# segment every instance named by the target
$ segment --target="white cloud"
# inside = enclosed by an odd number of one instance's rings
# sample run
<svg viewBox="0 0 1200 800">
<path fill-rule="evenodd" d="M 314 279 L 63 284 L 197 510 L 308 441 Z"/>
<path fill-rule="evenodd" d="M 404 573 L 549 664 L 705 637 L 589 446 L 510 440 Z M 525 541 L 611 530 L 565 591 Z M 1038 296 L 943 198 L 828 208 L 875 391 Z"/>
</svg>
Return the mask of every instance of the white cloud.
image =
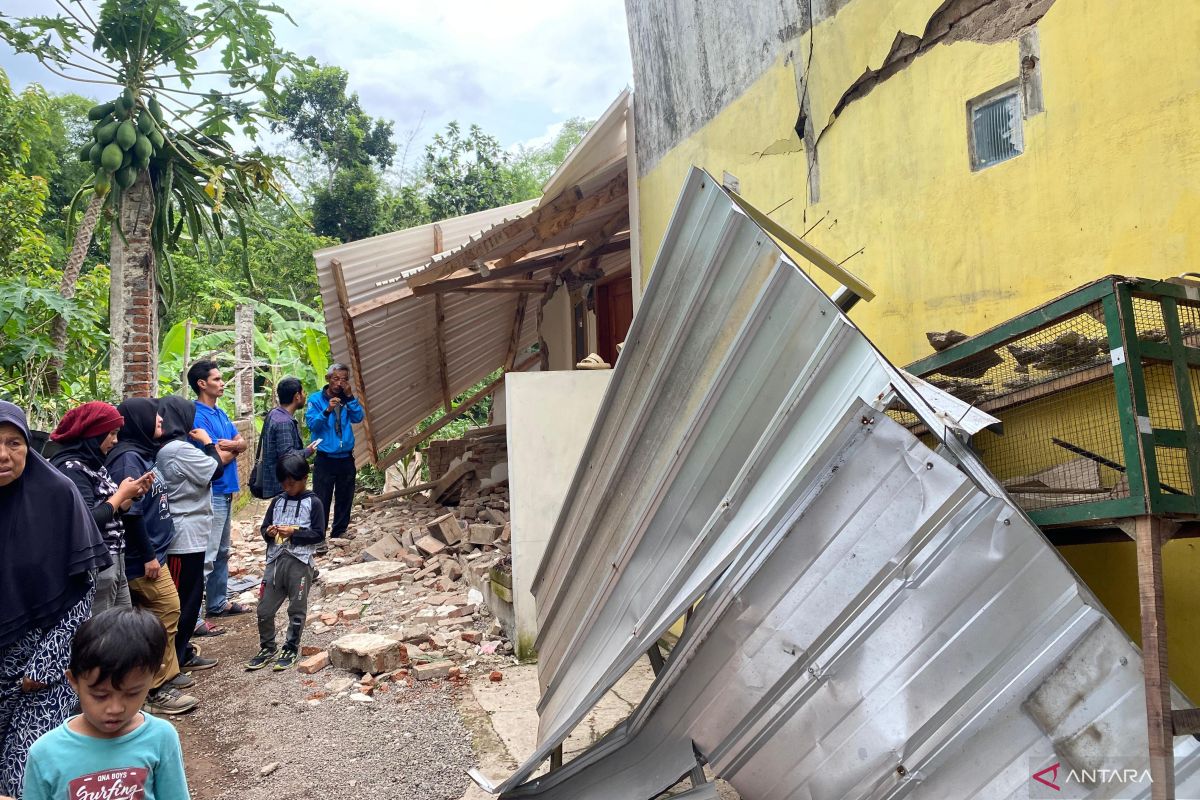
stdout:
<svg viewBox="0 0 1200 800">
<path fill-rule="evenodd" d="M 281 20 L 275 27 L 281 44 L 299 54 L 345 68 L 368 113 L 394 121 L 399 144 L 420 120 L 420 131 L 413 144 L 417 148 L 450 120 L 477 124 L 507 146 L 544 140 L 556 123 L 573 116 L 596 118 L 631 80 L 623 0 L 347 0 L 279 0 L 298 25 Z M 0 67 L 7 69 L 17 85 L 37 79 L 54 91 L 70 90 L 88 94 L 88 86 L 72 86 L 54 79 L 33 61 L 0 49 Z M 58 8 L 51 0 L 6 0 L 10 13 L 54 14 Z"/>
</svg>

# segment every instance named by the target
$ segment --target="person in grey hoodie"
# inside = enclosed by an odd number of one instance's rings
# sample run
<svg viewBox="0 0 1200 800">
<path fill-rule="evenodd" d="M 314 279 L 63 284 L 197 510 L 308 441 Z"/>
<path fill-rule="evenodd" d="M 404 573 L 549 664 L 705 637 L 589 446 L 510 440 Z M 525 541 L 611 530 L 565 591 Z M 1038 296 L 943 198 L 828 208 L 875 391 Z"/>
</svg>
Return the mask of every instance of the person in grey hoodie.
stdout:
<svg viewBox="0 0 1200 800">
<path fill-rule="evenodd" d="M 180 600 L 180 617 L 175 643 L 180 668 L 183 672 L 212 668 L 218 661 L 201 657 L 189 644 L 198 620 L 203 596 L 204 560 L 212 524 L 211 482 L 236 455 L 230 450 L 217 448 L 206 431 L 195 427 L 195 408 L 192 402 L 176 395 L 160 398 L 158 409 L 162 422 L 161 446 L 156 457 L 156 471 L 163 480 L 176 535 L 167 550 L 168 568 L 177 588 Z M 204 449 L 197 450 L 188 440 L 197 441 Z"/>
</svg>

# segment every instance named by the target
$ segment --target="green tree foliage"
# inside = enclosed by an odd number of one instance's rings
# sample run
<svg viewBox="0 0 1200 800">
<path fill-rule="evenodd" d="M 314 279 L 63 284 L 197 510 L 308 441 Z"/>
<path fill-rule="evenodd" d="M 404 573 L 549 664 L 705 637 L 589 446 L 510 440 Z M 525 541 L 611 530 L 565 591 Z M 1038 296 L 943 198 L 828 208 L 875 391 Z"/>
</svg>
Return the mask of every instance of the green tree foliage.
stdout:
<svg viewBox="0 0 1200 800">
<path fill-rule="evenodd" d="M 228 230 L 244 238 L 260 198 L 282 196 L 274 175 L 281 162 L 257 150 L 237 153 L 224 138 L 236 132 L 254 139 L 265 123 L 264 110 L 251 93 L 270 98 L 279 74 L 294 58 L 276 46 L 271 22 L 283 9 L 251 0 L 226 0 L 189 6 L 178 0 L 72 0 L 60 4 L 63 13 L 53 16 L 14 17 L 0 14 L 0 37 L 18 52 L 33 55 L 50 71 L 64 77 L 107 85 L 117 95 L 105 109 L 92 108 L 95 142 L 113 141 L 99 132 L 102 125 L 136 122 L 128 148 L 122 133 L 121 150 L 128 155 L 138 148 L 139 156 L 130 163 L 137 172 L 121 176 L 125 160 L 114 170 L 92 159 L 94 175 L 82 188 L 84 197 L 93 192 L 118 208 L 122 194 L 147 167 L 153 184 L 153 203 L 142 203 L 155 257 L 170 268 L 170 254 L 181 245 L 220 244 Z M 220 68 L 201 70 L 197 58 L 206 51 L 214 55 Z M 151 159 L 140 154 L 142 137 L 152 141 Z"/>
<path fill-rule="evenodd" d="M 310 60 L 305 66 L 283 80 L 280 92 L 270 103 L 270 108 L 276 119 L 270 126 L 276 132 L 286 131 L 292 139 L 326 165 L 330 187 L 337 171 L 351 167 L 370 166 L 385 169 L 391 166 L 397 147 L 392 140 L 393 122 L 372 118 L 363 111 L 357 93 L 347 94 L 349 75 L 345 70 L 332 66 L 319 66 Z"/>
<path fill-rule="evenodd" d="M 511 157 L 501 149 L 499 142 L 476 125 L 469 126 L 465 133 L 457 122 L 450 122 L 444 132 L 437 133 L 430 144 L 426 146 L 423 176 L 427 189 L 426 199 L 432 222 L 506 205 L 525 198 L 529 187 L 521 187 L 511 168 Z"/>
<path fill-rule="evenodd" d="M 35 425 L 47 426 L 77 398 L 104 396 L 102 381 L 97 380 L 107 349 L 107 334 L 103 323 L 107 313 L 108 272 L 103 268 L 95 269 L 81 280 L 77 297 L 68 301 L 57 292 L 61 273 L 53 267 L 53 239 L 41 227 L 46 217 L 50 186 L 45 175 L 60 171 L 53 135 L 55 120 L 51 101 L 39 87 L 31 86 L 19 95 L 14 94 L 4 72 L 0 70 L 0 397 L 18 402 L 29 411 Z M 63 356 L 66 380 L 57 393 L 47 393 L 43 378 L 52 356 Z M 56 314 L 66 320 L 73 344 L 65 353 L 55 349 L 50 330 Z"/>
<path fill-rule="evenodd" d="M 163 318 L 162 329 L 166 330 L 187 319 L 203 324 L 228 325 L 233 323 L 234 296 L 249 296 L 261 301 L 271 297 L 282 297 L 315 308 L 320 308 L 319 291 L 313 258 L 313 251 L 337 244 L 337 240 L 314 234 L 307 221 L 284 208 L 264 209 L 264 216 L 272 224 L 255 230 L 244 245 L 239 241 L 233 241 L 220 253 L 202 253 L 200 258 L 181 253 L 176 259 L 176 271 L 180 297 Z M 242 247 L 247 247 L 252 270 L 258 279 L 253 289 L 246 283 L 241 267 Z"/>
<path fill-rule="evenodd" d="M 333 237 L 343 242 L 351 242 L 373 235 L 377 232 L 381 209 L 381 182 L 376 172 L 369 165 L 357 164 L 340 169 L 335 173 L 331 186 L 317 189 L 313 196 L 312 213 L 314 230 L 318 235 Z"/>
</svg>

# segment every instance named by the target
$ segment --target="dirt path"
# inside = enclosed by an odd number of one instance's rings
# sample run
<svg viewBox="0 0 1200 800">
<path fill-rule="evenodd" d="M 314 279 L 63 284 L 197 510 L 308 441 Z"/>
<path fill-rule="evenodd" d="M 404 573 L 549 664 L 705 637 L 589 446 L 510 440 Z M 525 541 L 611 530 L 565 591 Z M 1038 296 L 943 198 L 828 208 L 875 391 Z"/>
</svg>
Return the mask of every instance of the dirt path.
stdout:
<svg viewBox="0 0 1200 800">
<path fill-rule="evenodd" d="M 435 800 L 457 800 L 467 787 L 466 769 L 476 764 L 470 736 L 456 709 L 457 686 L 438 682 L 421 683 L 409 688 L 396 684 L 378 692 L 374 703 L 357 703 L 346 697 L 329 697 L 323 686 L 337 675 L 330 669 L 309 677 L 292 670 L 282 673 L 244 671 L 241 663 L 258 649 L 253 614 L 226 620 L 229 634 L 199 640 L 206 655 L 222 660 L 216 669 L 194 674 L 198 684 L 190 691 L 204 701 L 193 713 L 173 719 L 182 739 L 190 783 L 195 800 L 310 798 L 353 800 L 384 797 L 408 797 Z M 273 763 L 279 766 L 267 776 L 261 773 Z"/>
</svg>

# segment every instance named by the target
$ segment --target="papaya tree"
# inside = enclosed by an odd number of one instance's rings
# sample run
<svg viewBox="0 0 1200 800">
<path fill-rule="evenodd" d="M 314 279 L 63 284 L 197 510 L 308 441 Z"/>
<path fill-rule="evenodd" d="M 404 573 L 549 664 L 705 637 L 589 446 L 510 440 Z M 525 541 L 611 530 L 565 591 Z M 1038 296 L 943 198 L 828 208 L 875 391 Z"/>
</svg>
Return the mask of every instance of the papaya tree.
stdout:
<svg viewBox="0 0 1200 800">
<path fill-rule="evenodd" d="M 112 97 L 87 111 L 93 134 L 78 156 L 92 171 L 70 206 L 68 220 L 85 208 L 63 276 L 61 292 L 69 298 L 96 225 L 103 217 L 110 223 L 110 381 L 117 396 L 147 396 L 155 391 L 159 307 L 174 300 L 172 253 L 183 247 L 214 254 L 229 235 L 246 241 L 249 228 L 262 223 L 257 210 L 260 201 L 287 202 L 277 175 L 283 167 L 281 159 L 264 154 L 259 147 L 235 149 L 229 138 L 238 134 L 253 142 L 267 124 L 262 104 L 275 98 L 277 78 L 296 58 L 277 46 L 271 22 L 287 16 L 280 7 L 251 0 L 208 0 L 195 4 L 172 0 L 58 0 L 61 13 L 51 16 L 0 16 L 0 37 L 18 52 L 31 55 L 53 74 L 86 84 L 93 95 L 107 89 Z M 56 336 L 65 337 L 65 326 L 58 326 Z"/>
</svg>

